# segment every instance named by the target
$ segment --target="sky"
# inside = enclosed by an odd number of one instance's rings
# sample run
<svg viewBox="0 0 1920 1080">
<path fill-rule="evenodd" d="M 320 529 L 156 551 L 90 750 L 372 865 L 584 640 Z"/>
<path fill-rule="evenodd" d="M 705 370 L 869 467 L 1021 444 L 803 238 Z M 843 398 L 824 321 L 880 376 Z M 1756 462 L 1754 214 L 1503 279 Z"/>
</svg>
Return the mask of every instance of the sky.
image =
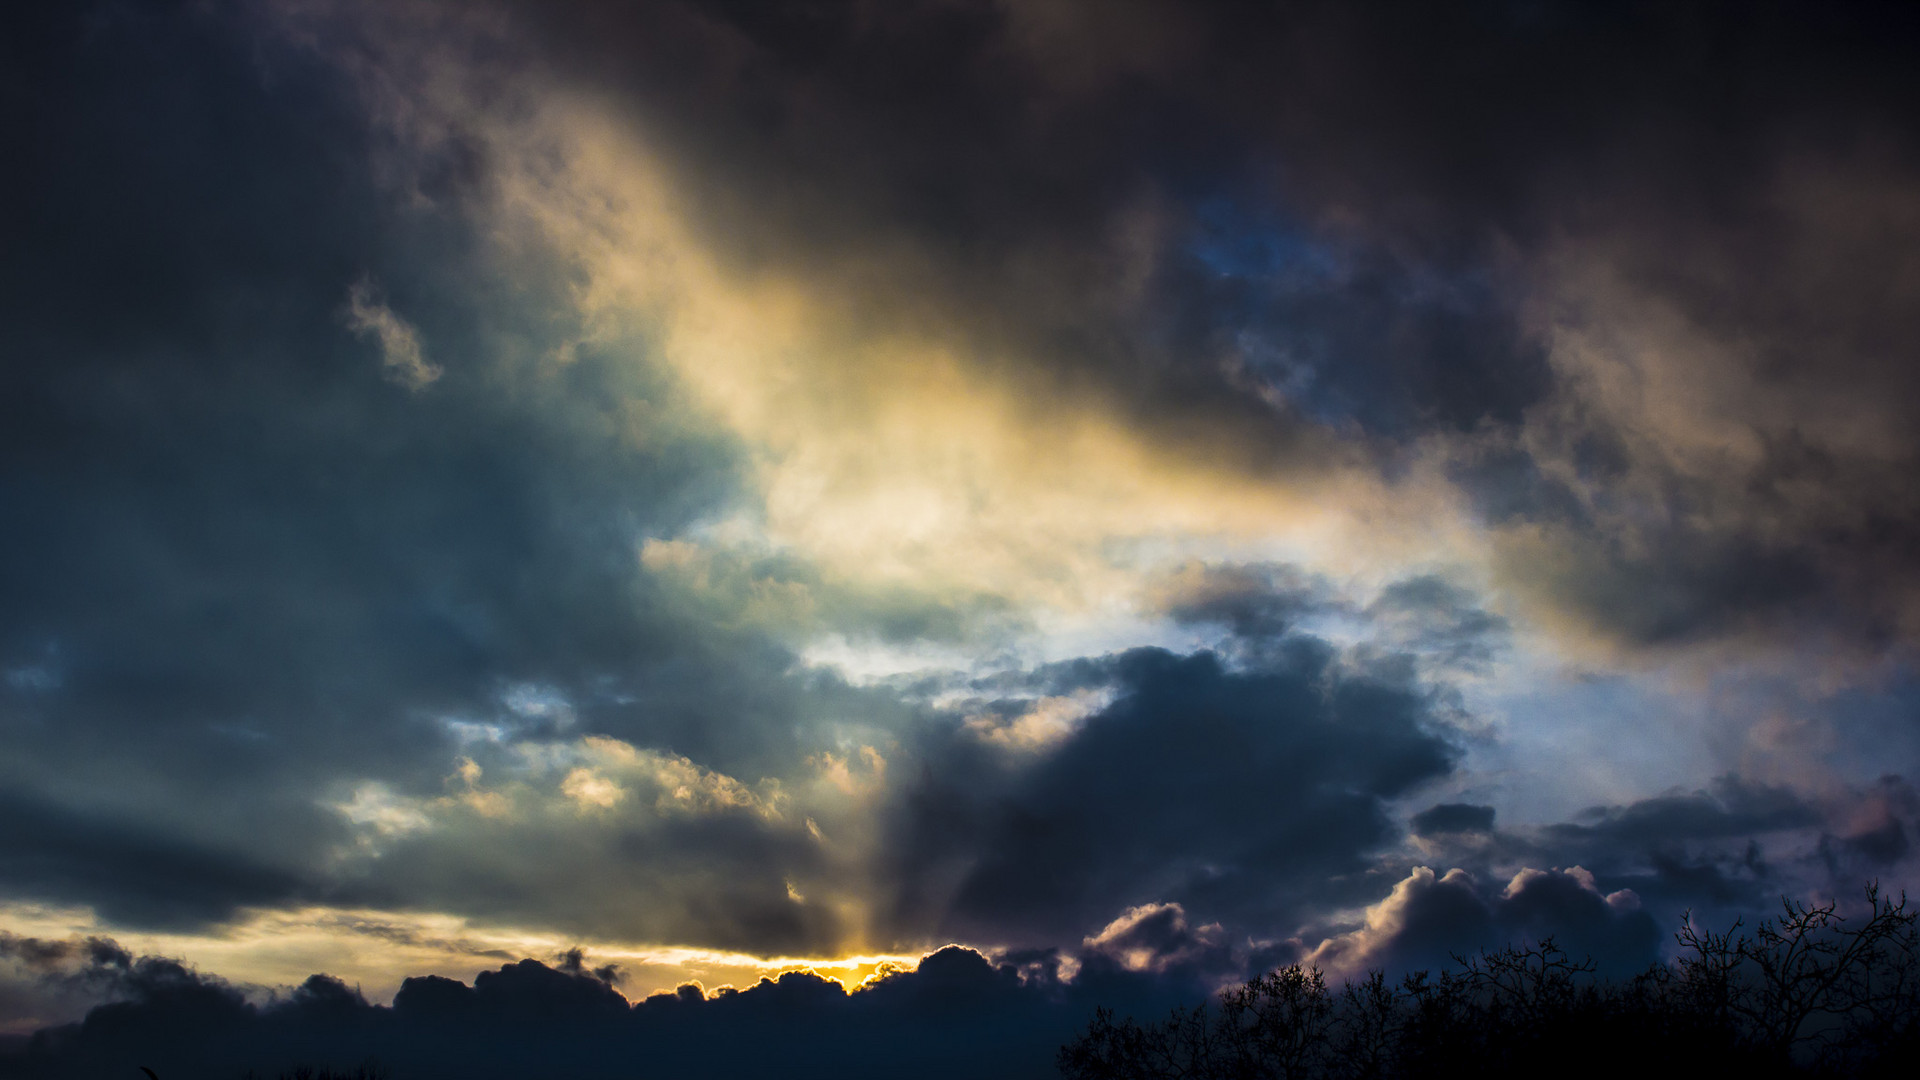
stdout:
<svg viewBox="0 0 1920 1080">
<path fill-rule="evenodd" d="M 1048 1075 L 1052 1048 L 1103 1003 L 1156 1008 L 1294 961 L 1346 978 L 1550 935 L 1621 973 L 1664 958 L 1682 913 L 1724 925 L 1794 898 L 1857 903 L 1863 884 L 1920 885 L 1920 483 L 1920 89 L 1912 14 L 1880 4 L 1210 3 L 1110 0 L 587 3 L 108 0 L 10 9 L 0 43 L 0 863 L 0 1034 L 19 1076 L 215 1025 L 234 1054 L 369 1045 L 402 1062 L 453 1016 L 487 1016 L 500 1069 L 601 1015 L 673 1073 L 715 1047 L 831 1015 L 840 1076 L 942 1045 L 952 1068 Z"/>
</svg>

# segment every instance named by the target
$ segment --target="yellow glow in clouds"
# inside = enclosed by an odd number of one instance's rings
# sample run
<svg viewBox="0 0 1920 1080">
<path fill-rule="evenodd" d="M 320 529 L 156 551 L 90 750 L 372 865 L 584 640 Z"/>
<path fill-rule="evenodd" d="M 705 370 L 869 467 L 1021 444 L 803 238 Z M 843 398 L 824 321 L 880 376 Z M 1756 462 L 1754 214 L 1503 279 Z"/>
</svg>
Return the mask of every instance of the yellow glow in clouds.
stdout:
<svg viewBox="0 0 1920 1080">
<path fill-rule="evenodd" d="M 958 355 L 937 339 L 856 319 L 832 296 L 833 283 L 785 276 L 731 277 L 677 210 L 671 184 L 630 129 L 586 100 L 553 91 L 532 120 L 511 126 L 469 116 L 462 124 L 490 132 L 503 182 L 499 229 L 563 253 L 585 271 L 577 299 L 599 344 L 645 334 L 659 342 L 660 358 L 705 409 L 749 447 L 764 517 L 727 538 L 802 555 L 833 579 L 871 585 L 902 585 L 934 595 L 984 593 L 1071 611 L 1136 593 L 1141 551 L 1179 555 L 1197 544 L 1225 545 L 1247 557 L 1289 557 L 1345 576 L 1453 548 L 1460 528 L 1443 488 L 1424 475 L 1389 488 L 1330 437 L 1318 438 L 1315 461 L 1280 478 L 1257 477 L 1130 431 L 1106 405 L 1008 374 L 1021 365 Z"/>
</svg>

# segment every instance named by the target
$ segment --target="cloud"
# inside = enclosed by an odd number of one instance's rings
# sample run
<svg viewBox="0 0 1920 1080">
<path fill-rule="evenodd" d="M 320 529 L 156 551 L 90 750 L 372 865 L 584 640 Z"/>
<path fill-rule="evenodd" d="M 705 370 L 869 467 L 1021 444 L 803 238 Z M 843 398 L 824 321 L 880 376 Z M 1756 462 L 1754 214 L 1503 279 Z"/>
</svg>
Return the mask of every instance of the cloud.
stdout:
<svg viewBox="0 0 1920 1080">
<path fill-rule="evenodd" d="M 777 51 L 791 43 L 754 37 L 781 24 L 675 6 L 648 13 L 582 13 L 600 36 L 646 55 L 670 40 L 679 64 L 709 72 L 714 121 L 695 134 L 653 106 L 682 100 L 672 86 L 624 85 L 591 43 L 557 69 L 498 39 L 499 23 L 457 19 L 425 29 L 409 16 L 382 16 L 386 48 L 369 53 L 349 40 L 337 42 L 378 112 L 408 118 L 396 137 L 425 147 L 455 137 L 482 142 L 497 198 L 475 207 L 486 228 L 551 257 L 581 282 L 574 301 L 585 316 L 581 346 L 638 333 L 706 415 L 753 449 L 752 484 L 762 499 L 752 524 L 774 548 L 805 556 L 831 581 L 890 587 L 908 581 L 936 595 L 992 594 L 1010 601 L 1083 609 L 1125 583 L 1112 550 L 1197 533 L 1250 541 L 1278 536 L 1349 552 L 1424 543 L 1420 530 L 1349 529 L 1321 506 L 1360 500 L 1382 519 L 1437 508 L 1422 476 L 1387 485 L 1344 440 L 1212 390 L 1206 396 L 1233 413 L 1245 446 L 1228 437 L 1217 412 L 1183 418 L 1180 438 L 1154 438 L 1091 372 L 1059 370 L 1060 334 L 1024 324 L 1025 300 L 967 294 L 979 272 L 946 263 L 952 237 L 895 233 L 887 223 L 865 221 L 859 192 L 820 189 L 851 158 L 815 159 L 812 139 L 777 138 L 807 162 L 787 162 L 780 192 L 756 191 L 760 167 L 734 112 L 751 93 L 734 65 L 765 66 L 775 98 L 789 93 Z M 493 75 L 449 45 L 449 34 L 470 36 L 471 51 L 515 55 L 530 112 L 483 110 L 460 88 Z M 863 98 L 821 86 L 832 107 L 804 118 L 862 129 Z M 733 217 L 713 205 L 737 199 L 766 215 L 745 252 Z M 891 14 L 869 28 L 881 37 L 899 31 L 938 55 L 947 48 Z M 536 28 L 571 33 L 544 13 L 525 13 Z M 333 44 L 339 26 L 322 19 L 306 28 Z M 857 155 L 884 172 L 885 153 Z M 925 142 L 920 125 L 900 137 Z"/>
<path fill-rule="evenodd" d="M 1853 880 L 1818 880 L 1796 864 L 1800 848 L 1814 841 L 1829 811 L 1794 792 L 1728 775 L 1702 790 L 1669 792 L 1622 805 L 1589 808 L 1571 821 L 1552 824 L 1505 839 L 1518 858 L 1564 860 L 1586 866 L 1608 883 L 1607 889 L 1629 888 L 1666 916 L 1687 907 L 1716 912 L 1760 907 L 1777 892 L 1795 880 L 1825 891 L 1853 888 Z"/>
<path fill-rule="evenodd" d="M 416 329 L 379 299 L 377 289 L 370 280 L 362 278 L 349 289 L 346 316 L 347 326 L 358 334 L 374 337 L 381 351 L 383 365 L 389 378 L 410 390 L 421 391 L 443 375 L 442 368 L 425 360 Z"/>
<path fill-rule="evenodd" d="M 831 280 L 866 319 L 932 322 L 965 348 L 912 365 L 922 379 L 1007 378 L 1013 355 L 1027 395 L 1060 408 L 1094 396 L 1159 445 L 1284 464 L 1287 481 L 1346 465 L 1357 444 L 1393 463 L 1427 451 L 1458 476 L 1461 497 L 1496 526 L 1498 571 L 1541 621 L 1625 650 L 1788 639 L 1810 625 L 1868 651 L 1911 638 L 1913 505 L 1899 481 L 1913 463 L 1908 378 L 1892 358 L 1910 343 L 1914 94 L 1889 76 L 1913 27 L 1889 10 L 1844 21 L 1808 8 L 1805 34 L 1735 17 L 1744 46 L 1718 57 L 1702 94 L 1696 26 L 1669 12 L 1390 6 L 1361 13 L 1322 3 L 1265 12 L 1224 5 L 1136 4 L 1117 14 L 1064 3 L 1035 16 L 985 4 L 819 17 L 801 34 L 788 19 L 700 5 L 596 18 L 565 9 L 535 21 L 591 84 L 643 117 L 695 233 L 753 275 Z M 887 387 L 887 366 L 858 362 L 865 386 Z M 1613 59 L 1629 40 L 1643 60 L 1630 76 Z M 1059 26 L 1101 25 L 1066 49 Z M 1071 478 L 1034 476 L 1066 498 Z"/>
<path fill-rule="evenodd" d="M 29 797 L 11 794 L 0 799 L 0 879 L 10 891 L 93 905 L 110 918 L 139 926 L 190 926 L 230 917 L 242 905 L 286 903 L 313 893 L 313 886 L 298 869 L 203 845 L 143 822 L 75 811 Z"/>
<path fill-rule="evenodd" d="M 1661 923 L 1671 923 L 1686 913 L 1708 921 L 1763 917 L 1778 896 L 1847 896 L 1864 881 L 1905 879 L 1912 856 L 1905 840 L 1915 826 L 1917 802 L 1906 779 L 1887 775 L 1868 785 L 1835 784 L 1822 791 L 1796 791 L 1728 773 L 1700 790 L 1676 789 L 1623 804 L 1591 807 L 1562 822 L 1495 827 L 1492 807 L 1443 803 L 1412 816 L 1419 860 L 1445 860 L 1478 880 L 1514 879 L 1541 865 L 1580 867 L 1587 888 L 1600 894 L 1629 893 Z"/>
<path fill-rule="evenodd" d="M 1128 971 L 1166 972 L 1169 968 L 1198 966 L 1230 970 L 1232 966 L 1223 928 L 1218 923 L 1195 927 L 1189 924 L 1183 907 L 1176 903 L 1142 905 L 1128 909 L 1082 943 L 1088 953 L 1104 957 Z"/>
<path fill-rule="evenodd" d="M 897 883 L 896 918 L 986 940 L 1032 942 L 1098 925 L 1119 906 L 1174 901 L 1206 917 L 1283 921 L 1329 877 L 1359 870 L 1366 853 L 1394 838 L 1383 801 L 1448 773 L 1455 753 L 1421 694 L 1341 669 L 1325 642 L 1300 636 L 1278 651 L 1268 666 L 1231 671 L 1216 654 L 1139 649 L 1098 660 L 1087 673 L 1111 687 L 1112 700 L 1034 760 L 994 754 L 962 726 L 917 748 L 922 773 L 891 806 L 886 878 Z"/>
<path fill-rule="evenodd" d="M 1337 605 L 1328 584 L 1293 566 L 1209 566 L 1191 563 L 1176 570 L 1157 586 L 1154 605 L 1182 624 L 1217 624 L 1244 639 L 1274 639 L 1282 637 L 1304 617 Z"/>
<path fill-rule="evenodd" d="M 1495 895 L 1460 868 L 1438 876 L 1428 867 L 1418 867 L 1394 886 L 1390 896 L 1367 908 L 1363 927 L 1325 940 L 1307 954 L 1307 962 L 1350 976 L 1379 967 L 1392 973 L 1448 967 L 1454 956 L 1467 956 L 1514 941 L 1540 942 L 1548 937 L 1576 959 L 1592 957 L 1604 972 L 1615 975 L 1636 973 L 1658 959 L 1663 933 L 1629 889 L 1601 895 L 1592 874 L 1577 866 L 1563 870 L 1522 869 Z"/>
<path fill-rule="evenodd" d="M 1812 826 L 1820 820 L 1820 812 L 1790 790 L 1749 782 L 1734 774 L 1718 778 L 1709 789 L 1664 794 L 1622 806 L 1590 808 L 1575 822 L 1550 826 L 1546 834 L 1551 841 L 1564 844 L 1585 843 L 1631 848 L 1688 840 L 1742 838 L 1761 833 Z"/>
<path fill-rule="evenodd" d="M 96 936 L 49 940 L 0 931 L 0 1035 L 27 1035 L 39 1029 L 75 1019 L 104 998 L 111 997 L 132 970 L 134 957 L 112 940 Z"/>
<path fill-rule="evenodd" d="M 1423 837 L 1451 833 L 1487 833 L 1492 831 L 1495 818 L 1495 807 L 1461 803 L 1447 803 L 1435 805 L 1414 815 L 1410 822 L 1414 835 Z"/>
<path fill-rule="evenodd" d="M 1428 667 L 1441 671 L 1485 673 L 1507 645 L 1513 627 L 1506 617 L 1487 610 L 1482 599 L 1471 590 L 1433 574 L 1420 574 L 1391 582 L 1364 610 L 1364 615 L 1371 621 L 1376 639 L 1419 656 Z"/>
<path fill-rule="evenodd" d="M 773 955 L 831 955 L 859 943 L 858 896 L 845 882 L 849 856 L 830 845 L 815 821 L 837 828 L 846 792 L 828 782 L 791 791 L 775 777 L 748 782 L 603 735 L 568 742 L 510 742 L 470 748 L 473 767 L 446 777 L 440 793 L 387 800 L 378 814 L 355 813 L 361 798 L 338 809 L 359 831 L 355 842 L 339 847 L 328 868 L 338 896 L 383 905 L 403 903 L 521 926 L 557 926 L 594 938 L 708 947 Z M 556 876 L 576 882 L 559 895 L 551 888 Z"/>
<path fill-rule="evenodd" d="M 78 7 L 7 15 L 14 169 L 1 179 L 0 396 L 0 883 L 9 898 L 77 906 L 100 925 L 230 941 L 259 929 L 352 920 L 501 952 L 520 934 L 769 956 L 916 949 L 953 938 L 1023 948 L 1036 972 L 1091 936 L 1090 979 L 1230 940 L 1232 958 L 1395 893 L 1348 951 L 1389 957 L 1563 926 L 1636 956 L 1630 913 L 1593 907 L 1630 888 L 1648 908 L 1750 904 L 1780 883 L 1913 870 L 1914 802 L 1890 741 L 1812 719 L 1871 771 L 1787 788 L 1732 774 L 1748 722 L 1695 685 L 1674 693 L 1714 719 L 1700 775 L 1670 792 L 1668 717 L 1618 716 L 1594 813 L 1532 824 L 1492 762 L 1515 731 L 1564 748 L 1553 710 L 1498 716 L 1498 703 L 1566 661 L 1629 672 L 1706 658 L 1716 681 L 1794 679 L 1811 699 L 1906 658 L 1915 630 L 1914 161 L 1911 26 L 1889 11 L 1728 19 L 1724 41 L 1664 8 L 943 2 L 818 8 L 716 3 Z M 1010 975 L 960 952 L 942 959 L 958 995 L 998 993 Z M 229 991 L 186 980 L 196 1002 L 246 1028 Z M 384 1016 L 319 982 L 301 1007 Z M 751 1001 L 840 1001 L 800 977 Z M 602 991 L 518 971 L 533 996 Z M 1470 875 L 1411 876 L 1414 857 Z"/>
<path fill-rule="evenodd" d="M 1081 688 L 1069 694 L 1041 697 L 1011 717 L 976 715 L 968 718 L 965 727 L 985 740 L 1013 751 L 1031 753 L 1048 751 L 1073 735 L 1089 715 L 1099 712 L 1106 703 L 1108 695 L 1090 688 Z"/>
<path fill-rule="evenodd" d="M 532 745 L 601 735 L 637 750 L 655 780 L 678 768 L 690 802 L 727 797 L 709 779 L 804 772 L 804 756 L 835 745 L 811 723 L 821 713 L 852 723 L 900 712 L 899 705 L 797 672 L 790 646 L 751 626 L 718 626 L 643 564 L 642 547 L 728 505 L 736 478 L 732 444 L 693 423 L 655 422 L 684 409 L 618 341 L 571 351 L 557 368 L 541 357 L 580 333 L 566 282 L 510 269 L 453 200 L 398 203 L 371 165 L 376 137 L 357 90 L 332 63 L 220 11 L 167 12 L 112 6 L 35 23 L 48 105 L 21 134 L 39 215 L 4 262 L 39 267 L 10 299 L 0 464 L 7 524 L 0 546 L 0 654 L 7 669 L 58 672 L 0 683 L 12 793 L 0 809 L 1 873 L 9 896 L 85 906 L 121 927 L 199 929 L 348 892 L 405 906 L 405 894 L 362 874 L 361 838 L 390 851 L 438 836 L 422 804 L 460 793 L 481 801 L 512 776 L 472 736 Z M 527 850 L 522 884 L 587 875 L 595 860 L 645 855 L 551 844 Z M 364 272 L 396 297 L 392 306 L 368 284 L 350 292 L 347 316 L 378 339 L 395 371 L 375 367 L 341 326 L 341 284 Z M 382 377 L 424 381 L 424 340 L 463 373 L 396 399 Z M 444 783 L 463 759 L 486 771 L 478 790 Z M 425 890 L 459 906 L 470 893 L 452 879 Z"/>
<path fill-rule="evenodd" d="M 1363 580 L 1342 582 L 1298 565 L 1279 563 L 1209 564 L 1190 562 L 1155 578 L 1147 590 L 1146 605 L 1185 626 L 1222 628 L 1234 638 L 1233 648 L 1260 650 L 1296 629 L 1333 630 L 1362 635 L 1364 649 L 1379 662 L 1396 660 L 1430 678 L 1486 673 L 1507 644 L 1513 627 L 1507 618 L 1487 609 L 1487 596 L 1434 572 L 1391 577 L 1381 586 Z"/>
</svg>

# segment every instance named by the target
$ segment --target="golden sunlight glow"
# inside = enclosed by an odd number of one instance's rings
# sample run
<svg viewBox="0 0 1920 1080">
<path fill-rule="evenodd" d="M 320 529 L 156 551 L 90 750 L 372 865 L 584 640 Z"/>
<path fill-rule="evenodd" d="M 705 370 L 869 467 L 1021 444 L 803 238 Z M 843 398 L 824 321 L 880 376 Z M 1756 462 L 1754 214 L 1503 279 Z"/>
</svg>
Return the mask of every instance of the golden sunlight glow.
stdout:
<svg viewBox="0 0 1920 1080">
<path fill-rule="evenodd" d="M 317 907 L 248 913 L 228 924 L 219 935 L 138 932 L 104 925 L 88 909 L 16 902 L 0 906 L 0 921 L 22 936 L 58 940 L 95 935 L 110 936 L 138 955 L 167 956 L 260 991 L 296 985 L 315 972 L 326 972 L 354 985 L 371 1001 L 387 1002 L 406 977 L 432 974 L 470 982 L 476 973 L 527 957 L 554 965 L 570 950 L 579 947 L 590 965 L 616 964 L 621 975 L 615 987 L 632 1001 L 694 981 L 712 993 L 729 986 L 743 988 L 790 971 L 809 971 L 851 990 L 878 976 L 915 967 L 919 954 L 874 954 L 833 957 L 762 956 L 702 948 L 583 940 L 549 933 L 478 924 L 450 915 Z"/>
<path fill-rule="evenodd" d="M 1156 442 L 1127 426 L 1102 403 L 1008 372 L 1021 367 L 1003 357 L 960 357 L 935 333 L 873 328 L 813 281 L 730 276 L 677 209 L 671 185 L 626 128 L 594 103 L 555 91 L 533 121 L 511 127 L 476 116 L 465 121 L 490 128 L 504 177 L 499 230 L 564 253 L 585 271 L 576 297 L 598 344 L 642 338 L 657 341 L 661 359 L 717 420 L 749 447 L 763 515 L 740 533 L 768 549 L 796 551 L 839 580 L 1001 596 L 1016 602 L 1077 611 L 1137 592 L 1138 558 L 1207 537 L 1346 574 L 1463 552 L 1460 521 L 1444 486 L 1423 472 L 1389 486 L 1329 439 L 1313 452 L 1324 457 L 1280 477 L 1260 476 Z M 697 573 L 699 562 L 684 537 L 644 552 L 650 569 Z"/>
</svg>

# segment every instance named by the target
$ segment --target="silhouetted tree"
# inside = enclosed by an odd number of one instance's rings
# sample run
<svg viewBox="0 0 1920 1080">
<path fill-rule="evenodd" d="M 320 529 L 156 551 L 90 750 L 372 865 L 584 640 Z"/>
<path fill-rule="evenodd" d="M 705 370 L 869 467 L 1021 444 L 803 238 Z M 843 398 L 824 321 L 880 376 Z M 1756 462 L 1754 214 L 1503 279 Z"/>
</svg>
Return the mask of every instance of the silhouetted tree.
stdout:
<svg viewBox="0 0 1920 1080">
<path fill-rule="evenodd" d="M 1687 917 L 1676 937 L 1683 951 L 1676 961 L 1675 1004 L 1732 1033 L 1737 1040 L 1776 1060 L 1810 1062 L 1832 1071 L 1855 1071 L 1898 1046 L 1912 1046 L 1920 998 L 1920 934 L 1906 897 L 1883 897 L 1876 883 L 1866 888 L 1867 910 L 1852 920 L 1838 913 L 1836 902 L 1808 905 L 1783 897 L 1780 917 L 1760 922 L 1751 935 L 1740 934 L 1741 922 L 1720 934 L 1699 928 Z"/>
<path fill-rule="evenodd" d="M 1733 1072 L 1749 1078 L 1795 1075 L 1906 1076 L 1920 1047 L 1920 933 L 1905 897 L 1887 898 L 1876 885 L 1867 886 L 1865 910 L 1849 919 L 1832 902 L 1808 905 L 1784 898 L 1782 914 L 1743 934 L 1741 922 L 1718 934 L 1685 917 L 1676 936 L 1676 959 L 1621 982 L 1598 979 L 1593 961 L 1570 957 L 1551 939 L 1484 952 L 1437 973 L 1418 971 L 1393 984 L 1378 970 L 1334 992 L 1318 970 L 1294 965 L 1255 978 L 1208 1003 L 1175 1010 L 1165 1021 L 1145 1024 L 1100 1010 L 1084 1034 L 1059 1050 L 1058 1067 L 1071 1080 L 1385 1080 L 1397 1077 L 1538 1075 L 1543 1070 L 1623 1071 L 1641 1075 L 1704 1075 Z"/>
</svg>

